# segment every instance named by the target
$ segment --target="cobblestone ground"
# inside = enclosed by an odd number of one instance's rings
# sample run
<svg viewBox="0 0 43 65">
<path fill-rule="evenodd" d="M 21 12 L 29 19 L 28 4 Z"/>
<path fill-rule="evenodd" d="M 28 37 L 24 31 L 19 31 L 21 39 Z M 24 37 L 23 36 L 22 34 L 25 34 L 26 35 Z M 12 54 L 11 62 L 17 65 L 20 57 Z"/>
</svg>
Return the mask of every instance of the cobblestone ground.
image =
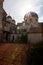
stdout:
<svg viewBox="0 0 43 65">
<path fill-rule="evenodd" d="M 11 43 L 13 44 L 9 44 L 5 43 L 7 44 L 0 44 L 0 65 L 26 65 L 26 51 L 28 50 L 29 46 L 28 44 L 15 44 Z"/>
</svg>

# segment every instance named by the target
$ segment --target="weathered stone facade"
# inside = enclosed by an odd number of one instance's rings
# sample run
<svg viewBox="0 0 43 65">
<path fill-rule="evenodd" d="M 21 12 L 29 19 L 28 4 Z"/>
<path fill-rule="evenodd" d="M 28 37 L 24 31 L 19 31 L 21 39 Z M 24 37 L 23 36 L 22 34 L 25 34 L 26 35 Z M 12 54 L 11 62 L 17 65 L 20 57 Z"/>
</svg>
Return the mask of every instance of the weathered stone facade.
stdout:
<svg viewBox="0 0 43 65">
<path fill-rule="evenodd" d="M 36 43 L 42 41 L 42 33 L 29 33 L 28 36 L 28 42 L 32 43 Z"/>
<path fill-rule="evenodd" d="M 19 37 L 23 34 L 27 34 L 28 40 L 28 42 L 32 42 L 35 43 L 40 41 L 43 40 L 43 24 L 42 26 L 43 23 L 41 24 L 38 23 L 38 15 L 34 12 L 30 12 L 26 14 L 25 13 L 24 20 L 22 23 L 18 23 L 16 26 L 15 21 L 16 20 L 13 20 L 11 16 L 6 16 L 7 14 L 3 8 L 3 1 L 5 0 L 0 0 L 0 42 L 3 42 L 1 41 L 5 42 L 9 41 L 7 42 L 11 41 L 9 42 L 14 41 L 15 43 L 15 41 L 18 37 L 19 35 Z"/>
<path fill-rule="evenodd" d="M 6 13 L 3 8 L 3 1 L 5 0 L 0 0 L 0 42 L 2 40 L 3 36 L 3 28 L 4 24 L 3 26 L 4 20 L 7 14 Z"/>
<path fill-rule="evenodd" d="M 40 23 L 38 23 L 38 15 L 37 14 L 33 12 L 31 12 L 27 13 L 24 17 L 24 21 L 18 26 L 19 28 L 19 32 L 24 34 L 25 33 L 26 33 L 28 38 L 28 42 L 32 43 L 36 43 L 42 41 L 43 39 L 43 24 L 42 26 L 43 22 L 42 24 Z"/>
</svg>

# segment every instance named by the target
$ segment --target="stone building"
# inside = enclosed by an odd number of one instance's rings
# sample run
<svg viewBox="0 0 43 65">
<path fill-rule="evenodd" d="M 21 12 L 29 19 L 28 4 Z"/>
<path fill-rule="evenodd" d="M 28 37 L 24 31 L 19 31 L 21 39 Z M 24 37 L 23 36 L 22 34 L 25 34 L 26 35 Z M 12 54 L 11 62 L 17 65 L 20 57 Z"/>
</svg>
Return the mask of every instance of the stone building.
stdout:
<svg viewBox="0 0 43 65">
<path fill-rule="evenodd" d="M 16 29 L 15 20 L 13 20 L 11 16 L 7 16 L 7 14 L 3 8 L 3 4 L 4 0 L 0 0 L 0 42 L 3 42 L 1 41 L 5 42 L 9 41 L 12 37 L 13 38 L 14 34 L 16 33 Z M 11 36 L 12 34 L 13 36 Z"/>
<path fill-rule="evenodd" d="M 27 32 L 31 29 L 30 28 L 34 27 L 32 28 L 37 28 L 39 26 L 38 21 L 38 15 L 34 12 L 30 12 L 26 14 L 25 13 L 24 20 L 22 23 L 19 23 L 17 24 L 19 28 L 19 30 L 24 30 L 24 28 Z"/>
<path fill-rule="evenodd" d="M 10 36 L 10 41 L 14 42 L 15 41 L 17 37 L 16 38 L 17 32 L 17 25 L 15 24 L 16 22 L 13 18 L 11 24 L 11 28 L 10 33 L 11 31 Z"/>
<path fill-rule="evenodd" d="M 26 14 L 25 13 L 24 20 L 22 23 L 18 23 L 16 26 L 15 22 L 17 22 L 11 18 L 13 17 L 9 16 L 7 16 L 7 14 L 3 8 L 3 4 L 4 0 L 0 0 L 0 42 L 3 41 L 3 42 L 8 41 L 15 41 L 19 35 L 20 37 L 22 33 L 23 34 L 27 34 L 28 38 L 28 42 L 35 43 L 36 43 L 43 40 L 43 23 L 38 23 L 38 18 L 39 18 L 37 14 L 38 13 L 32 12 L 30 12 Z"/>
<path fill-rule="evenodd" d="M 4 21 L 4 25 L 3 36 L 3 41 L 8 41 L 10 38 L 11 28 L 11 24 L 12 20 L 11 16 L 7 16 L 6 19 L 6 21 Z"/>
<path fill-rule="evenodd" d="M 43 27 L 42 29 L 43 25 L 42 26 L 43 22 L 42 24 L 40 23 L 38 23 L 38 18 L 39 18 L 37 14 L 38 13 L 32 12 L 30 12 L 26 14 L 25 13 L 24 20 L 21 24 L 20 22 L 18 26 L 19 31 L 22 31 L 19 33 L 24 33 L 22 34 L 26 33 L 28 37 L 28 42 L 32 43 L 36 43 L 43 40 Z"/>
<path fill-rule="evenodd" d="M 16 39 L 14 39 L 16 32 L 17 34 L 16 23 L 15 25 L 15 20 L 11 18 L 13 17 L 9 16 L 6 16 L 6 22 L 5 20 L 4 24 L 3 37 L 3 42 L 10 42 Z"/>
<path fill-rule="evenodd" d="M 39 23 L 38 22 L 38 17 L 37 13 L 33 12 L 30 12 L 28 13 L 24 16 L 25 23 L 27 27 L 28 24 L 27 32 L 28 36 L 28 42 L 35 43 L 36 43 L 43 40 L 42 32 L 43 33 L 42 31 L 43 29 L 41 24 Z"/>
<path fill-rule="evenodd" d="M 3 4 L 4 0 L 0 0 L 0 42 L 3 38 L 3 30 L 4 24 L 3 24 L 6 18 L 7 13 L 5 11 L 3 8 Z"/>
</svg>

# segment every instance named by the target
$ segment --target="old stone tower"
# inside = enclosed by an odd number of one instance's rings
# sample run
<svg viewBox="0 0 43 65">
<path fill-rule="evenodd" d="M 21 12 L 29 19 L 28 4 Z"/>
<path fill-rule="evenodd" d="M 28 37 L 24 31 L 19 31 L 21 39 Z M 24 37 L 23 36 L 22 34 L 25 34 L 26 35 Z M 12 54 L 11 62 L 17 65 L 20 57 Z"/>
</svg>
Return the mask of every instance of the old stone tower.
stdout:
<svg viewBox="0 0 43 65">
<path fill-rule="evenodd" d="M 7 14 L 6 13 L 4 9 L 3 8 L 3 4 L 4 0 L 0 0 L 0 41 L 2 41 L 3 33 L 3 24 L 5 20 Z"/>
</svg>

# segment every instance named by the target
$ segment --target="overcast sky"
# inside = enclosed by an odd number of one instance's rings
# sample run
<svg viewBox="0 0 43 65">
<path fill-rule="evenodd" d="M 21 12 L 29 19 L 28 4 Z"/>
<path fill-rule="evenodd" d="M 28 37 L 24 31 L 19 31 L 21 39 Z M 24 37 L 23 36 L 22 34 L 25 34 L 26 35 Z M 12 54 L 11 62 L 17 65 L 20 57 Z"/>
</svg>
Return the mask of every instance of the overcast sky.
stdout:
<svg viewBox="0 0 43 65">
<path fill-rule="evenodd" d="M 33 11 L 37 13 L 39 17 L 39 22 L 43 22 L 43 0 L 5 0 L 4 3 L 4 8 L 8 15 L 9 15 L 13 16 L 11 17 L 15 19 L 17 23 L 20 22 L 22 22 L 25 14 L 31 11 Z"/>
</svg>

